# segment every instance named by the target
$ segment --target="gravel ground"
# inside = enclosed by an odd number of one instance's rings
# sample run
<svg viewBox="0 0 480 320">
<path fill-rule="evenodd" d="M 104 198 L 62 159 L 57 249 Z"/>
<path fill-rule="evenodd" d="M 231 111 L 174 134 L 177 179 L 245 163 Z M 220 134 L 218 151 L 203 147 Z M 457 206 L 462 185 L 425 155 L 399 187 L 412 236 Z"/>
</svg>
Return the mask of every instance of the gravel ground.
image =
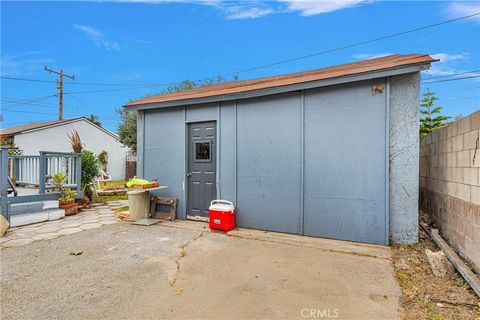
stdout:
<svg viewBox="0 0 480 320">
<path fill-rule="evenodd" d="M 271 233 L 257 232 L 246 234 L 241 231 L 229 236 L 204 230 L 203 223 L 190 222 L 186 228 L 159 225 L 144 227 L 122 222 L 50 240 L 38 241 L 19 247 L 1 249 L 1 319 L 149 319 L 160 318 L 183 319 L 266 319 L 299 319 L 325 312 L 340 319 L 362 318 L 369 319 L 398 319 L 400 290 L 394 279 L 389 248 L 353 245 L 346 242 L 283 235 L 267 236 Z"/>
</svg>

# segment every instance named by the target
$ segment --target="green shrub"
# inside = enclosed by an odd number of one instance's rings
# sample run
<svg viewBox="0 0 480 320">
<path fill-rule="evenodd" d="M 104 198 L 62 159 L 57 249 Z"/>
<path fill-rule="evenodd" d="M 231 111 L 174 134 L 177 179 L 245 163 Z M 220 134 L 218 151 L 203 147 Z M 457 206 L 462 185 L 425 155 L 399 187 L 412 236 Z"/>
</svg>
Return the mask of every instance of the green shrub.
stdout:
<svg viewBox="0 0 480 320">
<path fill-rule="evenodd" d="M 84 149 L 81 153 L 82 157 L 82 168 L 81 172 L 82 182 L 82 190 L 85 191 L 86 187 L 91 185 L 94 183 L 95 179 L 99 174 L 100 167 L 100 163 L 96 155 L 92 152 Z"/>
</svg>

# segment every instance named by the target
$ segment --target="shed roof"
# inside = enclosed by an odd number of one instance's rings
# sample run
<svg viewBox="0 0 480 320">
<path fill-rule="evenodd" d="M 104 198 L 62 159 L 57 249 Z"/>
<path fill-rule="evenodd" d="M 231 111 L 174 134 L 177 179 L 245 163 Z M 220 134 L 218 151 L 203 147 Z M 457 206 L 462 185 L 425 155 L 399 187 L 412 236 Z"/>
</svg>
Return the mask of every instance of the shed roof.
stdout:
<svg viewBox="0 0 480 320">
<path fill-rule="evenodd" d="M 209 97 L 229 95 L 258 90 L 280 87 L 308 82 L 342 77 L 363 74 L 379 71 L 401 68 L 413 65 L 426 64 L 437 61 L 427 54 L 410 54 L 404 55 L 396 54 L 383 57 L 366 60 L 295 73 L 267 77 L 248 80 L 228 82 L 214 85 L 203 86 L 198 88 L 178 92 L 156 95 L 132 101 L 126 104 L 126 107 L 156 103 L 160 103 L 184 100 L 189 100 Z"/>
</svg>

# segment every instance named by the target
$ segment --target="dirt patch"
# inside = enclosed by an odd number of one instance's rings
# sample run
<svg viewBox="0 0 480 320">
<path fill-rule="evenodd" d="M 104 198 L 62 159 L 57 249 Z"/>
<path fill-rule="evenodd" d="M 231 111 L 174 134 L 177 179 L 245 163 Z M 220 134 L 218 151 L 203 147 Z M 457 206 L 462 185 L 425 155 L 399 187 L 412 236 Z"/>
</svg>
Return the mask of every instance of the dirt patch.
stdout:
<svg viewBox="0 0 480 320">
<path fill-rule="evenodd" d="M 422 228 L 419 233 L 419 242 L 413 246 L 399 245 L 392 246 L 392 256 L 397 280 L 401 286 L 403 295 L 402 304 L 403 310 L 402 319 L 407 320 L 427 319 L 431 320 L 454 319 L 480 319 L 480 301 L 460 274 L 456 272 L 454 275 L 444 278 L 438 278 L 433 275 L 425 253 L 426 248 L 435 251 L 440 250 L 426 232 Z"/>
</svg>

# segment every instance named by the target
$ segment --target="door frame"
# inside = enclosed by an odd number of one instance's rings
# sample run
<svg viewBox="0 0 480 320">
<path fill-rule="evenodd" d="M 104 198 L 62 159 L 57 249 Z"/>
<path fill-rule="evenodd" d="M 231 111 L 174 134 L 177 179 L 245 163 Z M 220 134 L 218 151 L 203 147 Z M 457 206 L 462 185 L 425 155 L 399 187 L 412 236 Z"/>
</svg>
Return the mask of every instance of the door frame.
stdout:
<svg viewBox="0 0 480 320">
<path fill-rule="evenodd" d="M 215 170 L 215 176 L 216 196 L 218 200 L 220 197 L 220 188 L 219 184 L 220 170 L 220 132 L 219 127 L 220 119 L 207 119 L 188 121 L 186 118 L 186 109 L 184 109 L 185 125 L 185 132 L 184 167 L 184 179 L 183 183 L 184 197 L 184 208 L 183 212 L 184 220 L 188 220 L 187 216 L 188 214 L 188 197 L 189 185 L 188 181 L 189 163 L 189 150 L 190 146 L 189 135 L 189 125 L 199 123 L 213 122 L 215 125 L 215 131 L 216 129 L 215 138 L 216 147 L 215 154 L 216 159 Z M 217 113 L 220 113 L 219 109 Z"/>
</svg>

